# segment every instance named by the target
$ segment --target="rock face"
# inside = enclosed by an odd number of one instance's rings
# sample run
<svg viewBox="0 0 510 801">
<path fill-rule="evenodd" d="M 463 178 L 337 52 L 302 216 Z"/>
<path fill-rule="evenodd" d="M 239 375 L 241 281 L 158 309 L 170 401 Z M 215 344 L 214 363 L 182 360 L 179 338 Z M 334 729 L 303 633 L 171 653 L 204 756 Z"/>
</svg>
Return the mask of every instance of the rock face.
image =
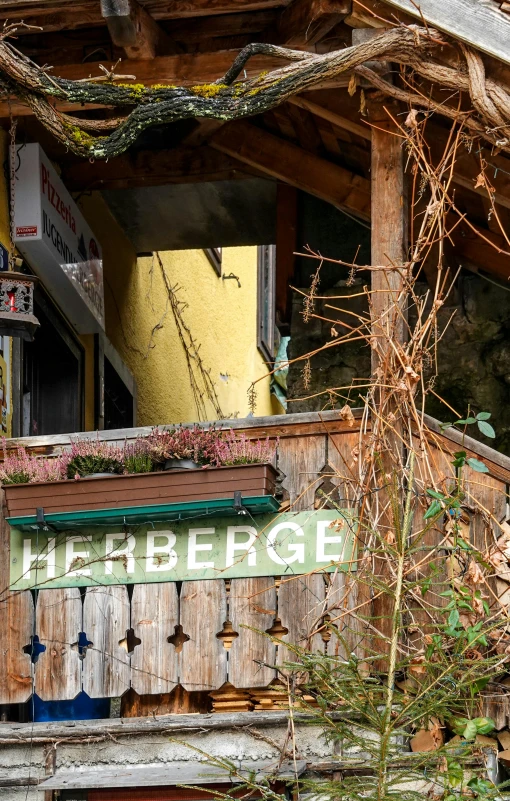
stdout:
<svg viewBox="0 0 510 801">
<path fill-rule="evenodd" d="M 463 271 L 447 301 L 438 314 L 437 376 L 434 381 L 434 391 L 463 417 L 469 409 L 474 412 L 487 411 L 492 415 L 491 421 L 496 431 L 496 441 L 480 435 L 472 426 L 468 433 L 504 453 L 510 454 L 510 293 L 477 275 Z M 366 388 L 348 390 L 349 385 L 363 386 L 370 374 L 370 351 L 362 341 L 333 346 L 311 358 L 310 386 L 305 387 L 303 379 L 303 362 L 291 363 L 288 378 L 289 412 L 307 411 L 339 407 L 347 401 L 354 406 L 359 404 L 359 394 L 366 393 Z M 339 281 L 335 287 L 318 292 L 327 299 L 315 301 L 315 313 L 326 319 L 304 323 L 302 297 L 295 297 L 291 325 L 290 360 L 311 351 L 334 339 L 331 329 L 334 324 L 340 340 L 348 331 L 341 323 L 356 324 L 355 318 L 335 310 L 343 308 L 353 312 L 368 312 L 364 298 L 344 298 L 360 292 L 361 286 L 345 287 L 345 281 Z M 453 416 L 446 406 L 430 395 L 426 411 L 441 421 L 451 420 Z M 437 365 L 431 365 L 427 370 L 426 379 L 433 379 Z M 427 292 L 427 285 L 416 286 L 421 295 Z M 324 390 L 334 390 L 335 394 L 330 394 Z"/>
</svg>

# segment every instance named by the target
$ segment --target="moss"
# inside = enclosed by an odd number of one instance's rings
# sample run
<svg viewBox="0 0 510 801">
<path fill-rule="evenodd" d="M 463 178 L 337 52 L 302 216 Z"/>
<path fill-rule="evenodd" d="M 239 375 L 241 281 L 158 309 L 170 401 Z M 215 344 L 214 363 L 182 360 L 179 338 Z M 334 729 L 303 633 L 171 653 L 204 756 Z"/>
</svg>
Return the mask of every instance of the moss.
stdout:
<svg viewBox="0 0 510 801">
<path fill-rule="evenodd" d="M 207 98 L 211 98 L 216 96 L 223 90 L 229 88 L 226 84 L 201 84 L 190 87 L 190 91 L 194 94 Z"/>
</svg>

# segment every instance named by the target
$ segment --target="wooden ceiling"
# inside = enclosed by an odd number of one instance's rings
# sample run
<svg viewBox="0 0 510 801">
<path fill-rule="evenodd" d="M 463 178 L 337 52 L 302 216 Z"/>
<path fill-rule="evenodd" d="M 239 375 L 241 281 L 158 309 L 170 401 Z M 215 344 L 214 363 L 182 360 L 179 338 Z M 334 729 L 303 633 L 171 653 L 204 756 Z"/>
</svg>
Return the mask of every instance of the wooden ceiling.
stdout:
<svg viewBox="0 0 510 801">
<path fill-rule="evenodd" d="M 110 67 L 122 58 L 116 72 L 136 76 L 136 82 L 191 84 L 216 80 L 227 70 L 240 48 L 251 42 L 270 42 L 323 53 L 351 45 L 353 28 L 384 27 L 399 20 L 413 21 L 381 0 L 127 0 L 30 0 L 19 3 L 0 0 L 0 20 L 19 21 L 38 27 L 20 35 L 15 46 L 40 65 L 52 65 L 54 74 L 76 79 L 100 75 L 99 64 Z M 227 124 L 192 121 L 145 133 L 137 145 L 121 157 L 92 165 L 62 151 L 31 115 L 29 108 L 13 103 L 12 110 L 19 117 L 18 134 L 24 141 L 38 140 L 54 159 L 61 162 L 64 180 L 71 190 L 115 189 L 203 181 L 228 180 L 260 175 L 277 179 L 322 198 L 364 220 L 370 217 L 370 126 L 361 111 L 360 85 L 352 97 L 347 90 L 350 75 L 344 77 L 333 87 L 308 92 L 259 117 Z M 482 155 L 488 162 L 501 221 L 510 223 L 510 159 L 490 152 L 470 152 L 465 148 L 458 162 L 454 178 L 456 203 L 483 232 L 485 239 L 474 243 L 471 231 L 458 229 L 455 240 L 457 260 L 479 265 L 505 281 L 510 275 L 510 258 L 497 250 L 509 250 L 491 215 L 483 189 L 475 186 Z M 428 122 L 432 156 L 439 158 L 448 133 L 440 118 Z M 275 67 L 275 59 L 258 56 L 249 62 L 247 69 L 252 75 Z M 9 104 L 0 101 L 0 117 L 8 126 Z"/>
</svg>

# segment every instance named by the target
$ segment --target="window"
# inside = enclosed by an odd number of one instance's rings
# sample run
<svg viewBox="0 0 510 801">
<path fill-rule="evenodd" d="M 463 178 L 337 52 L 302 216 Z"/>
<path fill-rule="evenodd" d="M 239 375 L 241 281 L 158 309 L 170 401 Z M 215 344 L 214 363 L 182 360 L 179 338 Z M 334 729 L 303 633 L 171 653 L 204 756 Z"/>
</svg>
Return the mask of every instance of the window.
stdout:
<svg viewBox="0 0 510 801">
<path fill-rule="evenodd" d="M 218 276 L 221 277 L 222 267 L 222 250 L 221 246 L 216 248 L 209 248 L 204 250 L 205 253 L 210 262 Z"/>
<path fill-rule="evenodd" d="M 275 284 L 276 246 L 272 245 L 258 246 L 258 273 L 257 290 L 258 294 L 257 313 L 257 345 L 266 360 L 270 362 L 274 362 L 275 352 Z"/>
</svg>

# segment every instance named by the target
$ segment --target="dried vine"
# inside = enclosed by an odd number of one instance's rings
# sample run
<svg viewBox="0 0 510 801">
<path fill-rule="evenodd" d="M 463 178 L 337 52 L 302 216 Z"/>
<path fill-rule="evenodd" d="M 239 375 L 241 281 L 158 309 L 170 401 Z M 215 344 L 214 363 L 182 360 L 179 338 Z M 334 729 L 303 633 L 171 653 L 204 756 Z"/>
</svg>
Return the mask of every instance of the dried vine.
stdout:
<svg viewBox="0 0 510 801">
<path fill-rule="evenodd" d="M 0 37 L 0 88 L 6 96 L 15 98 L 29 105 L 36 116 L 62 144 L 78 155 L 94 159 L 105 159 L 121 154 L 148 128 L 190 118 L 212 118 L 227 121 L 263 113 L 302 91 L 335 79 L 342 74 L 354 71 L 387 95 L 462 122 L 466 129 L 501 149 L 510 150 L 510 93 L 498 82 L 486 76 L 481 56 L 469 48 L 446 40 L 436 31 L 416 26 L 403 26 L 386 31 L 366 42 L 338 51 L 319 55 L 266 44 L 250 44 L 241 51 L 226 74 L 214 83 L 183 87 L 162 84 L 148 87 L 141 84 L 122 82 L 133 76 L 116 76 L 112 70 L 102 76 L 84 81 L 75 81 L 52 76 L 25 56 L 6 39 L 16 31 L 16 26 L 9 26 Z M 460 112 L 458 105 L 435 100 L 428 89 L 406 88 L 409 77 L 414 74 L 437 86 L 467 93 L 471 107 Z M 107 120 L 84 119 L 65 114 L 56 108 L 55 101 L 118 108 L 125 116 Z M 258 55 L 278 58 L 291 63 L 251 79 L 238 79 L 251 57 Z M 366 66 L 366 61 L 390 61 L 402 66 L 402 85 L 392 84 Z M 441 62 L 444 48 L 457 59 L 458 67 L 452 67 Z"/>
</svg>

